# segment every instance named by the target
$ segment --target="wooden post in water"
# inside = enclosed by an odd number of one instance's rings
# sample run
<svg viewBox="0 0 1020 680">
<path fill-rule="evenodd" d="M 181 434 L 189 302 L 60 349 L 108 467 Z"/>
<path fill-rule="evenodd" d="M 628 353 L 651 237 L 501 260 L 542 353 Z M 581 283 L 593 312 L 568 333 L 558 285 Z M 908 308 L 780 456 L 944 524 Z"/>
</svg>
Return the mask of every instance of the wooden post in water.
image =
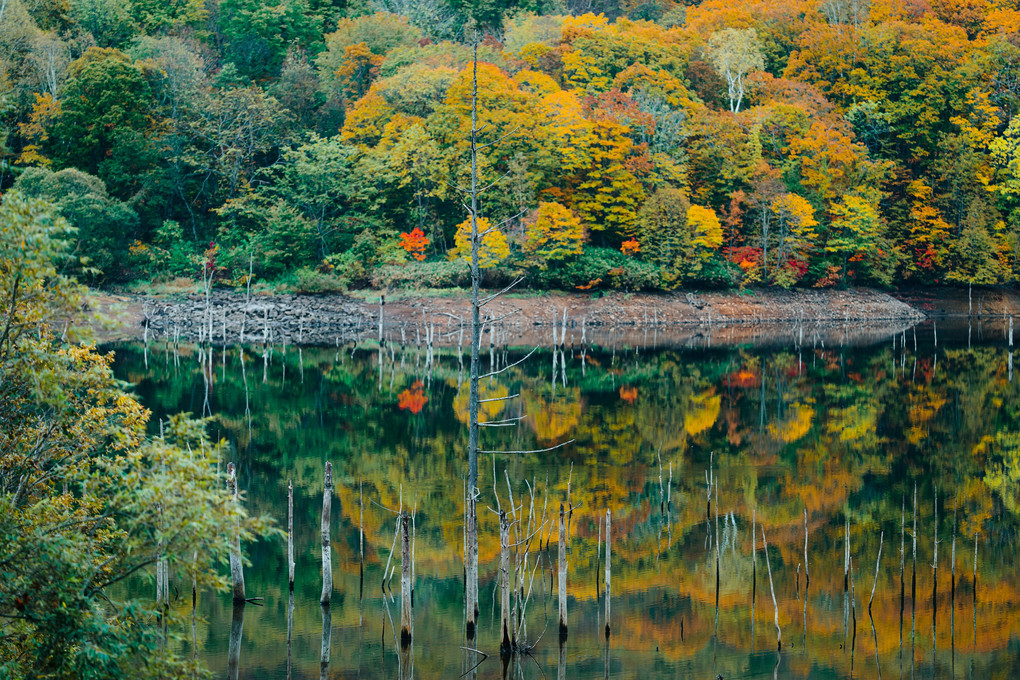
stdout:
<svg viewBox="0 0 1020 680">
<path fill-rule="evenodd" d="M 321 519 L 321 544 L 322 566 L 322 590 L 319 604 L 330 605 L 333 588 L 332 578 L 330 528 L 331 520 L 331 505 L 333 485 L 332 474 L 332 463 L 326 461 L 324 471 L 324 486 Z"/>
<path fill-rule="evenodd" d="M 844 564 L 844 583 L 843 622 L 844 626 L 842 650 L 846 651 L 846 640 L 849 622 L 849 589 L 850 585 L 849 576 L 849 570 L 850 550 L 849 545 L 850 541 L 849 534 L 849 522 L 845 518 Z"/>
<path fill-rule="evenodd" d="M 359 524 L 359 600 L 363 593 L 364 571 L 364 514 L 363 491 L 363 482 L 359 479 L 359 509 L 360 513 Z"/>
<path fill-rule="evenodd" d="M 932 633 L 933 651 L 936 647 L 937 599 L 938 548 L 938 513 L 937 490 L 937 485 L 934 485 L 934 536 L 933 559 L 932 567 L 933 569 L 932 604 Z"/>
<path fill-rule="evenodd" d="M 912 542 L 912 586 L 911 590 L 912 608 L 911 651 L 912 665 L 913 663 L 913 653 L 916 630 L 916 568 L 917 546 L 917 489 L 916 481 L 914 485 L 913 502 L 913 519 Z"/>
<path fill-rule="evenodd" d="M 568 632 L 567 605 L 567 595 L 566 591 L 567 581 L 566 531 L 566 521 L 564 507 L 561 502 L 560 507 L 559 522 L 558 555 L 559 576 L 558 585 L 559 613 L 559 634 L 561 640 L 565 640 Z"/>
<path fill-rule="evenodd" d="M 610 623 L 611 601 L 611 513 L 608 508 L 606 511 L 605 530 L 605 536 L 606 540 L 605 549 L 605 634 L 608 641 L 611 630 Z"/>
<path fill-rule="evenodd" d="M 755 615 L 756 593 L 756 567 L 757 563 L 756 558 L 756 506 L 752 508 L 752 595 L 751 618 L 751 649 L 754 650 L 754 631 Z"/>
<path fill-rule="evenodd" d="M 718 482 L 716 478 L 715 485 L 715 536 L 716 554 L 715 605 L 715 633 L 718 634 L 719 605 L 720 587 L 720 562 L 721 556 L 719 522 L 719 497 Z"/>
<path fill-rule="evenodd" d="M 974 553 L 972 577 L 972 603 L 974 626 L 974 641 L 976 646 L 976 622 L 977 600 L 977 573 L 978 551 L 978 534 L 975 532 L 974 547 Z"/>
<path fill-rule="evenodd" d="M 478 567 L 477 556 L 478 552 L 477 521 L 477 500 L 473 489 L 468 488 L 466 494 L 466 506 L 465 531 L 466 535 L 465 546 L 466 550 L 465 561 L 465 597 L 466 635 L 469 640 L 474 640 L 478 615 Z"/>
<path fill-rule="evenodd" d="M 240 526 L 238 518 L 236 529 L 229 556 L 230 569 L 233 588 L 233 600 L 235 605 L 246 601 L 240 541 Z M 235 464 L 231 461 L 227 466 L 227 489 L 236 504 L 238 501 L 238 489 Z M 243 609 L 241 617 L 243 623 Z"/>
<path fill-rule="evenodd" d="M 868 606 L 869 617 L 871 617 L 872 605 L 877 586 L 877 582 L 879 575 L 879 570 L 880 562 L 884 540 L 884 531 L 882 531 L 880 535 L 880 544 L 876 561 L 875 577 Z"/>
<path fill-rule="evenodd" d="M 293 514 L 293 485 L 291 479 L 288 482 L 288 526 L 287 530 L 288 542 L 288 573 L 289 591 L 293 593 L 294 587 L 295 566 L 294 553 Z"/>
<path fill-rule="evenodd" d="M 775 595 L 766 538 L 765 536 L 764 527 L 762 527 L 763 543 L 763 548 L 765 552 L 771 593 L 774 605 L 775 624 L 777 629 L 777 651 L 781 652 L 782 646 L 781 630 L 779 622 L 778 607 Z"/>
<path fill-rule="evenodd" d="M 810 582 L 808 562 L 808 523 L 807 510 L 805 506 L 804 511 L 804 560 L 805 582 L 805 599 Z"/>
<path fill-rule="evenodd" d="M 957 506 L 955 498 L 954 501 L 954 507 L 953 528 L 951 548 L 951 611 L 955 612 L 955 598 L 956 580 L 955 576 L 956 564 L 955 554 L 956 550 L 957 510 Z"/>
<path fill-rule="evenodd" d="M 500 622 L 500 653 L 504 656 L 508 655 L 513 651 L 514 639 L 510 607 L 510 575 L 509 571 L 510 557 L 510 524 L 505 511 L 500 510 L 500 552 L 499 571 L 500 609 L 501 615 Z"/>
<path fill-rule="evenodd" d="M 856 637 L 856 602 L 853 576 L 852 557 L 849 566 L 850 596 L 850 600 L 852 619 L 851 659 L 851 672 L 852 674 Z"/>
<path fill-rule="evenodd" d="M 407 512 L 403 512 L 400 517 L 401 535 L 401 647 L 405 648 L 411 643 L 413 626 L 411 561 L 410 544 L 410 532 L 409 528 L 410 516 Z"/>
<path fill-rule="evenodd" d="M 903 631 L 903 623 L 905 607 L 905 498 L 901 497 L 901 554 L 900 575 L 901 579 L 900 602 L 900 651 L 902 655 Z"/>
<path fill-rule="evenodd" d="M 951 650 L 953 670 L 953 676 L 955 676 L 955 618 L 956 560 L 955 556 L 956 548 L 957 510 L 957 501 L 954 497 L 953 530 L 951 548 L 951 605 L 950 609 L 951 615 L 950 623 L 951 635 Z"/>
</svg>

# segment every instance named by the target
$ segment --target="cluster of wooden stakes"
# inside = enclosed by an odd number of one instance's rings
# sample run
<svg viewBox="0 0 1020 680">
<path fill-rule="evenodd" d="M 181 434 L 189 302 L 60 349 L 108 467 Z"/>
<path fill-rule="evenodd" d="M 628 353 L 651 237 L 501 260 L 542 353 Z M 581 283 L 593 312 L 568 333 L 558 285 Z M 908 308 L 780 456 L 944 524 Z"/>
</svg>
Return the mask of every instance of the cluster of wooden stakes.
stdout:
<svg viewBox="0 0 1020 680">
<path fill-rule="evenodd" d="M 498 515 L 500 547 L 497 584 L 500 613 L 499 652 L 505 671 L 512 657 L 531 654 L 544 633 L 529 643 L 526 614 L 535 581 L 552 540 L 552 523 L 547 520 L 548 494 L 539 513 L 535 485 L 526 481 L 528 496 L 515 500 L 509 473 L 505 473 L 508 502 L 505 509 L 494 484 L 496 507 L 488 509 Z M 400 622 L 401 678 L 411 667 L 409 656 L 413 634 L 414 565 L 414 512 L 405 511 L 402 506 L 393 512 L 397 518 L 394 539 L 383 573 L 381 588 L 386 594 L 397 568 L 392 562 L 398 540 L 400 544 Z M 322 678 L 327 677 L 332 636 L 330 608 L 333 591 L 330 529 L 333 491 L 333 464 L 325 462 L 321 522 L 322 607 L 323 627 L 320 661 Z M 239 533 L 230 546 L 230 564 L 234 606 L 228 655 L 228 678 L 237 679 L 245 604 L 259 604 L 262 598 L 246 597 Z M 566 500 L 559 504 L 557 541 L 558 617 L 561 671 L 564 665 L 564 644 L 568 634 L 567 589 L 569 524 L 575 507 L 570 504 L 570 484 L 568 480 Z M 844 550 L 844 649 L 849 645 L 852 668 L 857 632 L 853 560 L 850 550 L 850 526 L 847 520 Z M 784 644 L 764 527 L 760 526 L 752 509 L 752 564 L 751 629 L 753 645 L 757 582 L 757 531 L 761 531 L 777 638 L 776 651 L 781 652 Z M 900 644 L 902 649 L 905 596 L 906 534 L 912 534 L 911 600 L 916 604 L 917 492 L 915 484 L 913 530 L 908 532 L 904 502 L 901 525 L 900 594 Z M 600 564 L 604 554 L 604 629 L 607 647 L 611 632 L 611 510 L 605 510 L 604 529 L 600 522 L 598 557 Z M 713 495 L 718 501 L 718 482 L 711 467 L 706 472 L 707 491 L 706 514 L 709 541 L 713 542 L 716 572 L 716 627 L 718 631 L 720 575 L 719 504 L 715 502 L 715 525 L 712 529 Z M 293 485 L 288 483 L 287 559 L 290 600 L 288 611 L 287 666 L 290 678 L 294 578 Z M 932 609 L 932 635 L 934 644 L 938 574 L 938 532 L 936 520 L 933 562 Z M 810 580 L 808 565 L 808 515 L 804 510 L 804 612 L 806 637 L 807 603 Z M 469 644 L 476 639 L 477 598 L 466 598 L 466 634 Z M 364 494 L 359 488 L 361 511 L 359 531 L 360 583 L 364 587 Z M 885 531 L 880 536 L 874 581 L 868 604 L 869 619 L 877 587 Z M 239 496 L 235 464 L 227 464 L 227 491 L 235 500 Z M 955 612 L 956 579 L 956 521 L 954 509 L 951 590 Z M 977 540 L 975 536 L 973 583 L 976 627 L 977 581 Z M 157 574 L 157 597 L 168 591 L 165 569 Z M 467 645 L 463 649 L 480 657 L 472 672 L 490 655 Z M 465 526 L 478 497 L 466 496 Z M 911 649 L 915 638 L 916 615 L 911 613 Z M 797 591 L 800 598 L 800 563 L 797 567 Z M 554 567 L 549 559 L 550 591 Z M 465 530 L 465 554 L 471 532 Z M 936 487 L 935 510 L 937 521 L 938 505 Z M 852 629 L 850 645 L 845 640 Z"/>
</svg>

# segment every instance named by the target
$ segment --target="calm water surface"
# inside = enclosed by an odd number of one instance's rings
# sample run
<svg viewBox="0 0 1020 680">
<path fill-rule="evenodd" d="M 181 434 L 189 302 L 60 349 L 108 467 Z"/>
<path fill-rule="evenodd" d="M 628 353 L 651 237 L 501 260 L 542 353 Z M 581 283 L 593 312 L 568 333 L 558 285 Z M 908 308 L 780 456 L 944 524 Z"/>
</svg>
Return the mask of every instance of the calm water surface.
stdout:
<svg viewBox="0 0 1020 680">
<path fill-rule="evenodd" d="M 463 487 L 466 468 L 467 381 L 457 348 L 428 349 L 364 342 L 339 348 L 213 348 L 117 345 L 115 369 L 158 418 L 181 411 L 212 414 L 211 433 L 228 441 L 251 512 L 272 514 L 285 528 L 288 479 L 295 487 L 296 578 L 288 660 L 288 595 L 285 541 L 244 546 L 253 564 L 245 573 L 248 595 L 264 597 L 264 606 L 245 607 L 237 678 L 459 678 L 482 658 L 466 645 L 490 654 L 468 677 L 563 678 L 1020 678 L 1020 399 L 1002 323 L 986 321 L 981 327 L 948 329 L 928 326 L 839 344 L 786 328 L 775 340 L 726 346 L 704 342 L 672 346 L 657 333 L 652 341 L 626 345 L 591 331 L 587 348 L 542 349 L 482 387 L 483 399 L 520 394 L 520 398 L 483 403 L 484 420 L 526 416 L 518 427 L 482 429 L 483 449 L 541 449 L 572 438 L 575 443 L 548 453 L 482 456 L 480 520 L 480 639 L 468 644 L 463 632 Z M 498 657 L 498 605 L 493 599 L 499 548 L 493 479 L 504 508 L 510 494 L 526 514 L 534 488 L 536 512 L 549 521 L 529 559 L 537 566 L 528 607 L 527 636 L 535 651 L 504 670 Z M 416 510 L 414 640 L 406 654 L 394 643 L 400 620 L 399 567 L 391 594 L 380 587 L 394 537 L 396 507 Z M 228 677 L 228 646 L 233 614 L 228 593 L 202 593 L 198 605 L 197 652 L 219 677 Z M 333 540 L 335 596 L 326 621 L 331 654 L 328 668 L 319 664 L 325 614 L 320 607 L 319 520 L 323 462 L 334 464 Z M 569 636 L 561 650 L 557 640 L 554 509 L 568 496 L 575 508 L 569 524 Z M 605 643 L 601 517 L 612 510 L 612 637 Z M 498 348 L 483 353 L 484 370 L 523 358 L 527 350 Z M 853 577 L 851 596 L 844 591 L 847 524 Z M 358 558 L 363 489 L 364 578 Z M 719 485 L 709 513 L 707 476 Z M 776 607 L 784 647 L 777 655 Z M 752 512 L 759 526 L 752 560 Z M 916 486 L 916 568 L 912 540 Z"/>
</svg>

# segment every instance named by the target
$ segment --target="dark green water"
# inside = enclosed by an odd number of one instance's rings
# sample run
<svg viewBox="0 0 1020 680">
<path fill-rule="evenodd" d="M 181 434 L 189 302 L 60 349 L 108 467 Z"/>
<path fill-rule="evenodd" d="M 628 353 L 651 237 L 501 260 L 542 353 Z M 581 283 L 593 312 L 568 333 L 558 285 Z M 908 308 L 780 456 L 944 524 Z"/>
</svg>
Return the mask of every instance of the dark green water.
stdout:
<svg viewBox="0 0 1020 680">
<path fill-rule="evenodd" d="M 286 545 L 282 540 L 244 546 L 253 564 L 246 572 L 248 595 L 264 597 L 264 607 L 245 607 L 237 675 L 243 678 L 458 678 L 482 657 L 461 648 L 471 645 L 490 655 L 470 676 L 502 678 L 493 595 L 499 546 L 493 482 L 506 508 L 509 484 L 522 514 L 531 506 L 526 481 L 536 490 L 537 513 L 551 522 L 536 540 L 552 538 L 551 551 L 533 550 L 528 559 L 537 569 L 527 610 L 527 633 L 534 655 L 513 661 L 505 676 L 519 678 L 739 678 L 1020 677 L 1020 403 L 1002 322 L 986 322 L 980 327 L 950 329 L 925 325 L 896 335 L 822 344 L 790 330 L 748 345 L 672 345 L 659 333 L 630 347 L 591 331 L 592 345 L 556 356 L 547 348 L 483 386 L 483 398 L 520 394 L 520 398 L 489 404 L 486 420 L 526 415 L 518 427 L 482 429 L 483 449 L 541 449 L 572 438 L 576 442 L 553 452 L 482 457 L 480 510 L 481 611 L 479 639 L 468 645 L 463 633 L 463 480 L 466 469 L 466 377 L 455 347 L 438 350 L 430 367 L 426 349 L 391 347 L 380 355 L 375 342 L 336 348 L 214 348 L 211 356 L 195 347 L 116 345 L 116 371 L 158 418 L 180 411 L 212 414 L 211 434 L 228 440 L 251 511 L 272 514 L 285 528 L 288 479 L 295 484 L 296 579 L 289 662 Z M 399 568 L 385 597 L 380 586 L 394 536 L 394 508 L 416 509 L 414 638 L 406 655 L 393 641 L 400 624 Z M 334 464 L 333 545 L 335 593 L 329 616 L 330 662 L 321 667 L 319 522 L 323 463 Z M 227 593 L 202 593 L 198 601 L 197 652 L 218 675 L 227 678 L 232 609 Z M 571 503 L 568 589 L 571 630 L 561 653 L 556 635 L 555 540 L 552 509 L 567 497 Z M 612 510 L 612 637 L 605 644 L 601 517 Z M 843 591 L 847 521 L 853 569 L 853 602 Z M 362 585 L 359 556 L 360 486 L 364 496 L 365 567 Z M 502 367 L 526 352 L 496 349 L 491 357 Z M 914 487 L 917 493 L 916 573 L 911 538 Z M 707 514 L 707 473 L 719 484 Z M 755 512 L 757 563 L 752 563 L 751 513 Z M 777 655 L 776 609 L 784 645 Z M 804 551 L 805 509 L 808 529 L 807 566 Z"/>
</svg>

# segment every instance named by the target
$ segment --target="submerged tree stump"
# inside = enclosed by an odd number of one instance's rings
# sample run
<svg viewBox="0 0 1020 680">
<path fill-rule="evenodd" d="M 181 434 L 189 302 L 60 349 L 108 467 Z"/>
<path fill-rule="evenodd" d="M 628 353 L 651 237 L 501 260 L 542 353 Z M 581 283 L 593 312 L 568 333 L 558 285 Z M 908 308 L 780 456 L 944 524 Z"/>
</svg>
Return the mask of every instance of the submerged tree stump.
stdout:
<svg viewBox="0 0 1020 680">
<path fill-rule="evenodd" d="M 230 549 L 229 560 L 231 576 L 233 587 L 233 600 L 235 604 L 244 603 L 246 599 L 240 538 L 240 520 L 238 517 L 234 537 Z M 238 489 L 235 464 L 231 461 L 227 466 L 227 489 L 236 504 L 238 501 Z"/>
<path fill-rule="evenodd" d="M 500 510 L 500 545 L 499 578 L 501 621 L 501 637 L 500 652 L 502 656 L 512 653 L 514 644 L 513 624 L 511 620 L 510 575 L 509 569 L 510 561 L 510 523 L 505 512 Z"/>
<path fill-rule="evenodd" d="M 325 462 L 324 485 L 321 520 L 322 585 L 322 590 L 320 601 L 322 605 L 330 605 L 333 587 L 331 561 L 330 525 L 331 519 L 331 503 L 333 486 L 332 475 L 332 466 L 331 462 Z"/>
<path fill-rule="evenodd" d="M 409 513 L 403 512 L 399 518 L 401 530 L 401 646 L 406 648 L 411 643 L 413 626 L 412 605 L 412 588 L 411 565 L 410 536 L 409 524 L 410 518 Z"/>
<path fill-rule="evenodd" d="M 567 595 L 566 591 L 567 583 L 566 529 L 566 517 L 562 502 L 560 506 L 559 522 L 558 555 L 559 576 L 558 585 L 559 613 L 559 633 L 561 640 L 565 640 L 568 633 L 567 604 Z"/>
<path fill-rule="evenodd" d="M 611 512 L 607 508 L 605 523 L 605 618 L 605 635 L 607 639 L 610 637 L 611 629 L 610 622 L 611 600 Z"/>
<path fill-rule="evenodd" d="M 288 540 L 288 575 L 289 591 L 293 593 L 294 587 L 295 571 L 294 548 L 293 515 L 293 484 L 289 479 L 288 484 L 288 526 L 287 530 Z"/>
</svg>

